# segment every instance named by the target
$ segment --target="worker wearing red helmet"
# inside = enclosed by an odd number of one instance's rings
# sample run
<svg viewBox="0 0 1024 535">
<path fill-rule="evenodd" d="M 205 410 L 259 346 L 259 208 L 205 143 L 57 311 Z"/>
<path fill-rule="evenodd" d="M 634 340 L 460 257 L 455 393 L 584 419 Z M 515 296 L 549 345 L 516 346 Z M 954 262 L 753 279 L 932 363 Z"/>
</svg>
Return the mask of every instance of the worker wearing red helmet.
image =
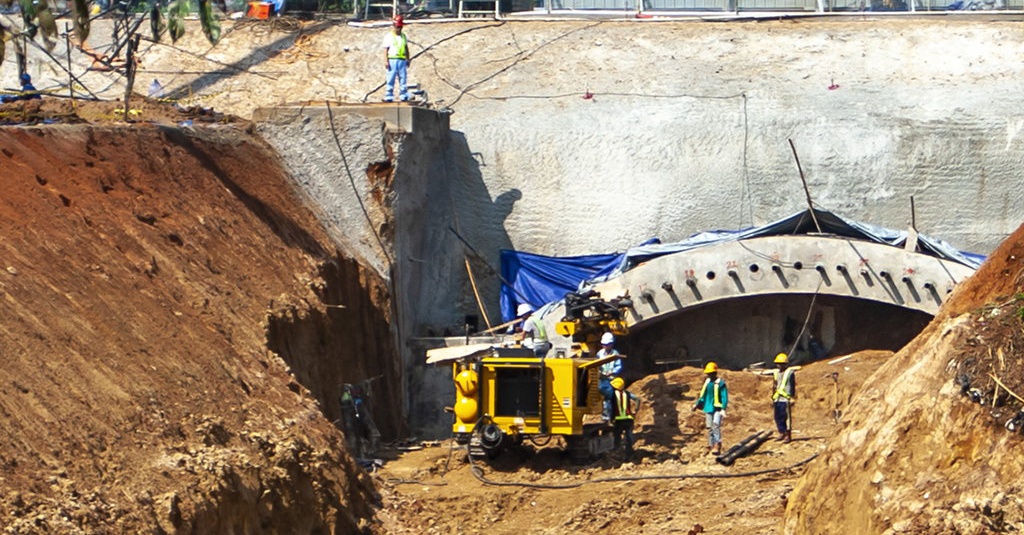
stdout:
<svg viewBox="0 0 1024 535">
<path fill-rule="evenodd" d="M 392 24 L 392 31 L 383 38 L 383 47 L 386 52 L 386 66 L 387 70 L 385 102 L 392 102 L 394 98 L 394 88 L 397 77 L 399 85 L 399 97 L 401 101 L 409 101 L 407 78 L 408 67 L 411 61 L 407 38 L 403 31 L 404 21 L 402 15 L 395 15 Z"/>
</svg>

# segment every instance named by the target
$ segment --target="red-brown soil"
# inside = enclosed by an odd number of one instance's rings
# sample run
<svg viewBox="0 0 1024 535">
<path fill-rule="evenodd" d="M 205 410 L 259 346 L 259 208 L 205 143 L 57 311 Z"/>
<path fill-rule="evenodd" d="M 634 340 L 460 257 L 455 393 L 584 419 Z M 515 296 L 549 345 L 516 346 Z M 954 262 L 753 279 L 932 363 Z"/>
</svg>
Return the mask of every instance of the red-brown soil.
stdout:
<svg viewBox="0 0 1024 535">
<path fill-rule="evenodd" d="M 376 492 L 344 451 L 342 436 L 328 418 L 337 417 L 337 372 L 353 355 L 337 355 L 337 363 L 321 365 L 319 380 L 298 381 L 289 368 L 318 354 L 285 335 L 268 340 L 268 328 L 317 317 L 322 326 L 348 336 L 353 347 L 368 345 L 367 339 L 386 335 L 387 301 L 382 284 L 339 255 L 264 143 L 228 125 L 182 130 L 151 124 L 96 126 L 0 127 L 0 345 L 4 356 L 0 376 L 0 524 L 10 533 L 159 533 L 354 532 L 367 526 Z M 345 295 L 347 309 L 328 309 L 324 305 Z M 360 332 L 344 332 L 355 318 L 364 318 Z M 374 317 L 383 322 L 380 333 L 368 328 Z M 375 292 L 385 299 L 375 304 L 367 296 Z"/>
</svg>

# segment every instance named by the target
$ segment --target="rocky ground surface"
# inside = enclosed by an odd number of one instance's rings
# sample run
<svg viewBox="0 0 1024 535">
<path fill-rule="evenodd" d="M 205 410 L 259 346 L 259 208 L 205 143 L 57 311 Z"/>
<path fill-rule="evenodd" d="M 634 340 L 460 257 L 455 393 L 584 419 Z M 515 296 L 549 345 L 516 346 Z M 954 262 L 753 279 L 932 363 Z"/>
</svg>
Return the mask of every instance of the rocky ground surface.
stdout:
<svg viewBox="0 0 1024 535">
<path fill-rule="evenodd" d="M 871 351 L 855 354 L 834 364 L 816 362 L 797 371 L 801 397 L 794 414 L 795 432 L 791 444 L 772 440 L 726 467 L 708 453 L 703 415 L 689 411 L 703 375 L 699 369 L 685 368 L 643 378 L 628 387 L 644 401 L 636 425 L 637 455 L 629 462 L 619 452 L 587 465 L 573 465 L 559 442 L 507 452 L 492 461 L 469 463 L 465 454 L 448 441 L 411 452 L 387 452 L 392 459 L 372 475 L 385 499 L 381 516 L 387 533 L 533 533 L 734 533 L 779 534 L 790 493 L 804 470 L 803 463 L 812 462 L 841 426 L 840 419 L 865 380 L 890 358 L 892 353 Z M 760 430 L 773 430 L 770 397 L 772 377 L 745 371 L 723 371 L 731 397 L 723 432 L 726 449 Z"/>
</svg>

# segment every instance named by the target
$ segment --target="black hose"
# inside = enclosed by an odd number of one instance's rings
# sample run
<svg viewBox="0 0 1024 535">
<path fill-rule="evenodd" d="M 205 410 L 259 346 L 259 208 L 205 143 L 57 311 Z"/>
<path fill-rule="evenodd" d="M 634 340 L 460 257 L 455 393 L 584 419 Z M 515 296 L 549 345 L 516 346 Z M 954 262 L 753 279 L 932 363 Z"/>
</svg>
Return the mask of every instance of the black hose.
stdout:
<svg viewBox="0 0 1024 535">
<path fill-rule="evenodd" d="M 545 484 L 514 482 L 498 482 L 490 480 L 483 476 L 483 471 L 470 459 L 470 470 L 478 480 L 485 484 L 495 486 L 513 486 L 540 489 L 564 489 L 577 488 L 589 483 L 623 482 L 628 481 L 678 479 L 716 479 L 750 477 L 792 470 L 808 463 L 820 455 L 816 453 L 808 458 L 788 466 L 784 467 L 737 473 L 712 474 L 706 473 L 667 475 L 630 476 L 618 477 L 613 477 L 593 479 L 570 484 Z"/>
<path fill-rule="evenodd" d="M 445 481 L 439 482 L 427 482 L 419 480 L 393 477 L 381 478 L 384 482 L 391 485 L 410 484 L 429 486 L 446 486 L 449 484 Z"/>
<path fill-rule="evenodd" d="M 536 436 L 532 435 L 528 436 L 528 440 L 534 445 L 540 447 L 545 446 L 551 442 L 553 435 L 548 434 L 543 436 L 547 439 L 542 442 L 540 442 Z"/>
</svg>

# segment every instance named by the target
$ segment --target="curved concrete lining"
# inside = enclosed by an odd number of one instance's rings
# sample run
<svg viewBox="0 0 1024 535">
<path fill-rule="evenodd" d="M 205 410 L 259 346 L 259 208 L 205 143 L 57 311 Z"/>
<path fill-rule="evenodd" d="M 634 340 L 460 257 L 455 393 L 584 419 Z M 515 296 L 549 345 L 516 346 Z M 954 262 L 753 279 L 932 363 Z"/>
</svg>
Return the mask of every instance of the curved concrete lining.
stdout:
<svg viewBox="0 0 1024 535">
<path fill-rule="evenodd" d="M 787 294 L 827 294 L 875 301 L 920 311 L 933 315 L 956 284 L 973 274 L 974 270 L 961 264 L 887 245 L 838 237 L 798 235 L 768 237 L 718 244 L 656 258 L 594 288 L 606 299 L 627 295 L 632 297 L 635 306 L 626 316 L 630 327 L 638 327 L 684 310 L 723 300 L 742 297 Z M 558 306 L 543 318 L 551 329 L 564 314 L 564 307 Z"/>
</svg>

